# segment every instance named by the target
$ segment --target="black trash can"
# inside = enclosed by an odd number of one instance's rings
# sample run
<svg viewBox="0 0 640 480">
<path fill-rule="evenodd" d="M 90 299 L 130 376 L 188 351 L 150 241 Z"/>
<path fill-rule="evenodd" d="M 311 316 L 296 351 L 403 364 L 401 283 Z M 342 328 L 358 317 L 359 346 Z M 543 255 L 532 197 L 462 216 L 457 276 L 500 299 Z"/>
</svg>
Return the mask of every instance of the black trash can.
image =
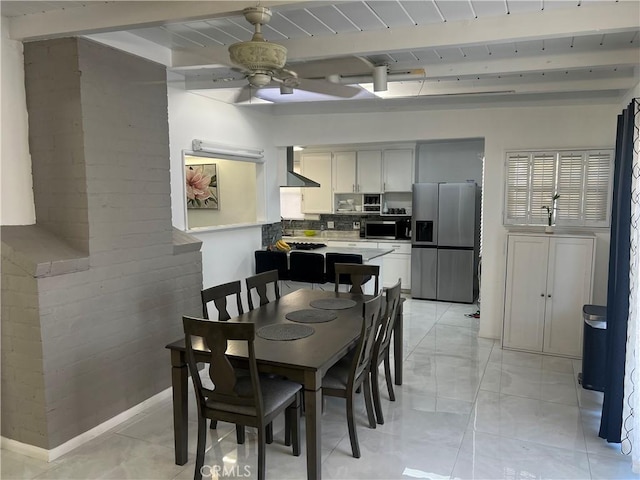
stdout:
<svg viewBox="0 0 640 480">
<path fill-rule="evenodd" d="M 584 389 L 604 392 L 605 374 L 606 344 L 606 327 L 607 323 L 606 314 L 606 306 L 594 305 L 584 305 L 583 310 L 584 328 L 583 337 L 582 372 L 580 381 Z"/>
</svg>

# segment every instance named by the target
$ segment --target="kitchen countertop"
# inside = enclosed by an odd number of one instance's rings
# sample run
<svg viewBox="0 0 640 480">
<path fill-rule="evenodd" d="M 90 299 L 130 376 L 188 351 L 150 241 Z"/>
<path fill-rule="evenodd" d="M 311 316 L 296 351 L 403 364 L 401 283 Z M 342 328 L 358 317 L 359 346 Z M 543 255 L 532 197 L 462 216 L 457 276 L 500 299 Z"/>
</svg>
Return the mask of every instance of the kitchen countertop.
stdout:
<svg viewBox="0 0 640 480">
<path fill-rule="evenodd" d="M 319 234 L 314 236 L 306 236 L 302 234 L 297 234 L 292 236 L 286 235 L 281 238 L 285 241 L 290 242 L 324 243 L 330 241 L 351 241 L 381 243 L 410 243 L 410 239 L 375 239 L 359 237 L 359 233 L 356 231 L 354 235 L 350 232 L 328 232 L 319 232 Z"/>
<path fill-rule="evenodd" d="M 346 247 L 332 247 L 328 246 L 328 247 L 319 248 L 314 250 L 297 250 L 300 251 L 318 253 L 325 255 L 328 253 L 332 253 L 353 254 L 362 255 L 364 264 L 374 259 L 388 254 L 394 252 L 393 248 L 386 249 L 374 248 L 363 248 L 365 249 Z"/>
</svg>

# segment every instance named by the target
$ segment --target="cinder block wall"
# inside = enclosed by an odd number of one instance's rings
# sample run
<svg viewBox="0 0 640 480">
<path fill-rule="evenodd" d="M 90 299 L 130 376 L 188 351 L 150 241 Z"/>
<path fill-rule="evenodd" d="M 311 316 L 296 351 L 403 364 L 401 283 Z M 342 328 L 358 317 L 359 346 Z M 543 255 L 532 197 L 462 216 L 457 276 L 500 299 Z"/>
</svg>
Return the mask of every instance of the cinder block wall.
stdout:
<svg viewBox="0 0 640 480">
<path fill-rule="evenodd" d="M 77 51 L 70 39 L 25 45 L 25 80 L 27 91 L 27 108 L 29 117 L 29 146 L 31 155 L 36 219 L 38 225 L 55 233 L 79 250 L 87 252 L 89 239 L 85 162 L 81 81 L 83 72 L 79 69 Z"/>
<path fill-rule="evenodd" d="M 41 274 L 36 277 L 47 437 L 35 444 L 27 436 L 1 428 L 3 435 L 50 450 L 154 395 L 170 385 L 169 353 L 164 346 L 182 335 L 181 315 L 199 315 L 202 280 L 200 241 L 185 241 L 184 234 L 174 246 L 170 204 L 169 146 L 165 69 L 161 65 L 82 39 L 59 39 L 25 44 L 25 73 L 37 219 L 37 225 L 51 231 L 81 254 L 88 251 L 87 263 L 80 258 L 67 260 L 68 268 L 54 268 L 57 261 L 55 251 L 46 259 L 52 267 L 36 269 Z M 11 243 L 16 227 L 3 227 L 3 258 L 6 236 Z M 14 241 L 10 247 L 17 250 L 31 243 Z M 36 252 L 24 247 L 20 255 L 35 256 Z M 38 235 L 38 229 L 21 234 Z M 11 321 L 21 313 L 14 311 Z"/>
<path fill-rule="evenodd" d="M 1 346 L 1 380 L 2 384 L 1 411 L 2 435 L 25 443 L 42 447 L 47 444 L 46 411 L 43 366 L 43 359 L 37 291 L 37 280 L 13 256 L 11 250 L 3 245 L 1 267 L 2 271 L 1 326 L 2 339 Z"/>
</svg>

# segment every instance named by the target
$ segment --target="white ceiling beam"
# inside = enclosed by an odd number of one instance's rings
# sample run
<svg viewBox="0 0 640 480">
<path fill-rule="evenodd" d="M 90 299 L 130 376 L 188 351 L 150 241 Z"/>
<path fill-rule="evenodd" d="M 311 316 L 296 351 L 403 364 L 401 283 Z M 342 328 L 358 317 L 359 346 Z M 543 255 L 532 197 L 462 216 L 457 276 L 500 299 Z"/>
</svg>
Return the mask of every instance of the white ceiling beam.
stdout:
<svg viewBox="0 0 640 480">
<path fill-rule="evenodd" d="M 453 94 L 480 93 L 510 91 L 517 93 L 544 93 L 590 91 L 607 90 L 625 90 L 634 86 L 634 78 L 606 78 L 548 81 L 519 81 L 506 79 L 502 81 L 488 80 L 476 80 L 449 82 L 425 82 L 418 96 Z"/>
<path fill-rule="evenodd" d="M 170 49 L 156 44 L 141 37 L 128 32 L 107 32 L 85 36 L 87 38 L 122 51 L 137 55 L 167 66 L 171 66 L 172 53 Z"/>
<path fill-rule="evenodd" d="M 212 89 L 227 88 L 240 88 L 247 85 L 247 79 L 245 78 L 234 80 L 213 80 L 213 78 L 204 78 L 203 76 L 195 77 L 190 77 L 186 76 L 184 81 L 185 83 L 185 89 L 190 90 Z"/>
<path fill-rule="evenodd" d="M 66 36 L 73 36 L 154 26 L 177 22 L 210 18 L 240 14 L 243 8 L 256 5 L 255 1 L 235 0 L 237 1 L 139 1 L 89 2 L 86 6 L 68 9 L 53 10 L 10 18 L 10 37 L 15 40 L 25 41 Z M 271 7 L 292 4 L 292 0 L 260 1 L 262 6 Z M 303 0 L 294 3 L 305 3 Z"/>
<path fill-rule="evenodd" d="M 476 61 L 452 62 L 435 65 L 431 64 L 424 65 L 425 73 L 428 78 L 441 78 L 474 75 L 538 72 L 549 72 L 549 71 L 628 66 L 637 66 L 640 58 L 640 48 L 627 48 L 616 50 L 610 50 L 598 52 L 577 52 L 569 54 L 564 54 L 525 56 L 509 59 L 496 59 L 489 61 Z M 402 64 L 393 64 L 392 69 L 402 70 Z"/>
</svg>

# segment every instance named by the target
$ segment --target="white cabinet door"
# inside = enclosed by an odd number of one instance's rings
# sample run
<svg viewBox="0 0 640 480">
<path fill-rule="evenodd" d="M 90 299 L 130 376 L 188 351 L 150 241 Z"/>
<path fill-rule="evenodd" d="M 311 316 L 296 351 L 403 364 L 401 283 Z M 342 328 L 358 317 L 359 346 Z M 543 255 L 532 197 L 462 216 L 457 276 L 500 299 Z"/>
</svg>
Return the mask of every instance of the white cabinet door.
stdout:
<svg viewBox="0 0 640 480">
<path fill-rule="evenodd" d="M 547 274 L 548 238 L 537 236 L 509 236 L 507 255 L 506 290 L 503 332 L 503 346 L 509 348 L 539 352 L 543 350 L 545 303 Z"/>
<path fill-rule="evenodd" d="M 357 185 L 356 172 L 356 152 L 336 152 L 334 155 L 334 193 L 349 193 L 356 192 Z"/>
<path fill-rule="evenodd" d="M 509 348 L 575 357 L 581 357 L 583 332 L 582 305 L 591 303 L 593 278 L 595 238 L 588 237 L 553 235 L 509 235 L 507 257 L 506 287 L 503 335 L 503 347 Z"/>
<path fill-rule="evenodd" d="M 400 277 L 401 281 L 401 289 L 411 289 L 411 246 L 409 242 L 403 243 L 398 243 L 378 242 L 378 248 L 383 249 L 393 248 L 394 252 L 386 255 L 382 257 L 383 261 L 383 275 L 382 282 L 383 286 L 388 288 L 394 286 Z"/>
<path fill-rule="evenodd" d="M 303 154 L 301 157 L 301 174 L 319 183 L 321 187 L 302 187 L 302 213 L 332 213 L 332 165 L 330 152 L 322 153 L 315 153 Z"/>
<path fill-rule="evenodd" d="M 358 192 L 363 193 L 380 193 L 382 190 L 382 152 L 378 150 L 374 151 L 357 151 L 357 166 Z"/>
<path fill-rule="evenodd" d="M 411 149 L 399 149 L 397 150 L 385 150 L 383 156 L 383 191 L 388 192 L 411 192 L 414 175 L 414 151 Z"/>
<path fill-rule="evenodd" d="M 582 306 L 591 303 L 592 285 L 592 270 L 594 247 L 594 240 L 589 238 L 551 237 L 549 245 L 549 262 L 547 278 L 544 347 L 544 352 L 579 357 L 582 353 L 583 322 L 582 317 Z"/>
</svg>

